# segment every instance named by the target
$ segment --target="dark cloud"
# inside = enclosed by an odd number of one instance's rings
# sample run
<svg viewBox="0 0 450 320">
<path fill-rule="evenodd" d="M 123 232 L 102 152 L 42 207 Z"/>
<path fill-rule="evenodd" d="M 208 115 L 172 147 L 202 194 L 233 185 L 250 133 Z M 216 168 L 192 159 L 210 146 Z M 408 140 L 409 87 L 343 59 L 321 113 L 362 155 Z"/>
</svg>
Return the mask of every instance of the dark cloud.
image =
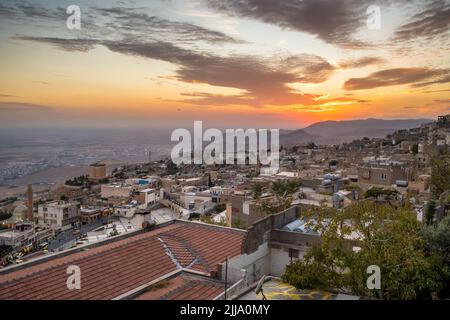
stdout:
<svg viewBox="0 0 450 320">
<path fill-rule="evenodd" d="M 220 12 L 233 16 L 250 18 L 291 30 L 309 33 L 328 43 L 351 49 L 366 48 L 371 46 L 370 42 L 357 36 L 358 32 L 366 27 L 366 23 L 368 18 L 367 9 L 370 5 L 378 5 L 382 13 L 391 6 L 408 14 L 412 8 L 416 13 L 411 16 L 396 30 L 391 43 L 397 45 L 400 41 L 413 40 L 419 38 L 434 39 L 438 36 L 448 37 L 448 32 L 450 28 L 450 3 L 445 0 L 436 0 L 427 2 L 400 0 L 380 0 L 376 1 L 368 0 L 288 0 L 284 1 L 264 0 L 203 0 L 208 6 Z"/>
<path fill-rule="evenodd" d="M 233 16 L 250 18 L 276 25 L 282 28 L 309 33 L 318 37 L 326 42 L 345 47 L 355 48 L 368 46 L 368 44 L 354 38 L 354 36 L 360 28 L 366 25 L 367 15 L 366 11 L 368 7 L 374 1 L 356 0 L 302 0 L 286 1 L 264 0 L 204 0 L 207 5 L 216 10 Z M 375 4 L 384 3 L 389 4 L 391 1 L 379 1 Z"/>
<path fill-rule="evenodd" d="M 173 78 L 179 81 L 190 83 L 204 83 L 215 86 L 235 88 L 243 90 L 244 94 L 236 96 L 198 96 L 191 99 L 186 99 L 185 102 L 227 104 L 244 104 L 257 106 L 268 105 L 305 104 L 313 104 L 317 95 L 305 94 L 300 93 L 289 87 L 289 83 L 319 83 L 327 80 L 336 68 L 320 57 L 308 54 L 283 57 L 276 59 L 264 59 L 257 56 L 239 55 L 220 56 L 215 54 L 195 51 L 177 46 L 169 42 L 158 41 L 148 42 L 139 42 L 134 39 L 127 39 L 120 41 L 81 39 L 72 39 L 17 36 L 13 39 L 46 43 L 53 45 L 64 50 L 75 51 L 87 51 L 97 45 L 102 45 L 114 52 L 164 61 L 172 63 L 178 67 Z"/>
<path fill-rule="evenodd" d="M 424 10 L 414 15 L 409 22 L 399 27 L 396 31 L 394 37 L 395 41 L 403 41 L 414 40 L 418 38 L 433 39 L 438 36 L 445 36 L 450 29 L 450 5 L 447 1 L 434 1 L 428 4 L 424 9 Z"/>
<path fill-rule="evenodd" d="M 112 7 L 114 8 L 96 8 L 103 16 L 107 16 L 112 20 L 108 24 L 124 34 L 128 37 L 133 34 L 142 35 L 156 35 L 165 39 L 170 39 L 187 42 L 192 41 L 202 41 L 214 43 L 242 43 L 243 41 L 230 36 L 222 32 L 209 29 L 190 23 L 184 22 L 173 21 L 159 17 L 140 12 L 136 12 L 136 9 L 131 8 Z"/>
<path fill-rule="evenodd" d="M 94 48 L 101 41 L 93 39 L 69 39 L 53 37 L 41 37 L 21 36 L 17 35 L 10 38 L 14 40 L 30 41 L 48 44 L 52 45 L 60 49 L 67 51 L 77 51 L 86 52 Z"/>
<path fill-rule="evenodd" d="M 63 8 L 50 9 L 50 8 L 40 6 L 35 4 L 31 5 L 27 4 L 18 4 L 17 7 L 26 17 L 33 18 L 59 19 L 61 19 L 64 21 L 67 17 L 66 10 Z"/>
<path fill-rule="evenodd" d="M 336 68 L 323 58 L 316 55 L 306 54 L 301 54 L 303 55 L 290 56 L 281 60 L 280 64 L 283 70 L 287 72 L 297 74 L 296 82 L 311 83 L 318 83 L 326 81 L 331 75 L 335 72 Z"/>
<path fill-rule="evenodd" d="M 385 63 L 385 60 L 381 58 L 377 57 L 364 57 L 356 59 L 343 61 L 344 62 L 339 63 L 339 66 L 344 69 L 351 68 L 360 68 L 372 65 L 379 65 Z"/>
<path fill-rule="evenodd" d="M 169 42 L 156 41 L 152 42 L 138 42 L 131 40 L 126 40 L 124 41 L 103 41 L 102 44 L 109 48 L 112 51 L 124 54 L 166 61 L 169 62 L 180 65 L 190 65 L 195 64 L 201 61 L 211 60 L 215 57 L 210 54 L 199 54 L 194 51 L 177 46 Z"/>
<path fill-rule="evenodd" d="M 0 4 L 0 17 L 10 17 L 15 15 L 15 13 L 16 13 L 14 8 L 6 6 L 2 4 Z"/>
<path fill-rule="evenodd" d="M 225 104 L 229 103 L 240 104 L 248 104 L 258 106 L 271 104 L 276 105 L 299 103 L 313 103 L 315 95 L 301 94 L 288 87 L 287 84 L 296 82 L 317 83 L 324 81 L 332 74 L 334 67 L 320 57 L 309 55 L 299 55 L 281 59 L 275 64 L 272 59 L 264 59 L 254 56 L 243 56 L 239 55 L 221 56 L 205 53 L 200 53 L 185 49 L 166 42 L 143 43 L 117 42 L 109 42 L 104 44 L 112 51 L 171 62 L 179 66 L 175 76 L 175 80 L 191 83 L 205 83 L 215 86 L 237 88 L 245 91 L 245 95 L 227 97 L 221 96 L 201 96 L 194 99 L 188 99 L 187 102 L 204 103 L 214 103 Z"/>
<path fill-rule="evenodd" d="M 415 87 L 424 86 L 436 83 L 449 82 L 449 78 L 450 70 L 438 69 L 416 68 L 397 68 L 393 69 L 389 69 L 376 72 L 364 78 L 351 78 L 345 82 L 343 88 L 347 90 L 353 90 L 370 89 L 379 87 L 409 84 Z"/>
<path fill-rule="evenodd" d="M 147 8 L 114 7 L 108 8 L 90 7 L 92 8 L 82 8 L 82 27 L 80 33 L 85 38 L 104 39 L 115 40 L 119 38 L 133 38 L 151 40 L 151 39 L 189 43 L 200 41 L 217 44 L 222 43 L 244 43 L 244 41 L 237 39 L 222 32 L 206 28 L 187 22 L 174 21 L 142 12 Z M 30 21 L 39 22 L 39 24 L 51 23 L 57 23 L 60 25 L 65 25 L 68 15 L 65 8 L 59 7 L 50 7 L 37 4 L 11 3 L 8 7 L 0 3 L 0 17 L 5 20 L 26 21 Z"/>
<path fill-rule="evenodd" d="M 67 16 L 65 8 L 60 7 L 52 8 L 44 6 L 34 3 L 35 4 L 30 4 L 23 1 L 9 1 L 8 5 L 0 4 L 0 17 L 3 19 L 12 21 L 17 22 L 27 21 L 40 22 L 56 22 L 65 23 Z"/>
<path fill-rule="evenodd" d="M 431 81 L 423 82 L 410 85 L 413 87 L 423 87 L 432 85 L 437 84 L 447 83 L 450 82 L 450 78 L 449 71 L 447 71 L 447 76 L 446 76 L 439 78 L 432 79 Z M 445 72 L 442 73 L 445 74 Z"/>
</svg>

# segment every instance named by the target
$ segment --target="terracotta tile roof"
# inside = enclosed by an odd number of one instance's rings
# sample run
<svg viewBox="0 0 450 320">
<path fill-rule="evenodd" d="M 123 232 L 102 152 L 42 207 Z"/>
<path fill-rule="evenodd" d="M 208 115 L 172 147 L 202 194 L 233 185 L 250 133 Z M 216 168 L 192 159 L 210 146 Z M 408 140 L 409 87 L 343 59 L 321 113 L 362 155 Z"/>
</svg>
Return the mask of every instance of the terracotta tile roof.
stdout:
<svg viewBox="0 0 450 320">
<path fill-rule="evenodd" d="M 162 297 L 162 299 L 171 300 L 209 300 L 213 299 L 219 295 L 220 293 L 224 291 L 224 286 L 221 284 L 215 284 L 205 281 L 190 281 L 189 283 L 182 287 L 170 293 L 166 296 Z"/>
<path fill-rule="evenodd" d="M 155 286 L 134 299 L 138 300 L 208 300 L 213 299 L 223 292 L 224 288 L 223 283 L 206 278 L 201 276 L 197 276 L 184 273 L 176 276 L 176 277 L 162 281 L 160 286 Z"/>
<path fill-rule="evenodd" d="M 157 279 L 181 267 L 206 272 L 214 270 L 217 264 L 223 262 L 226 256 L 232 257 L 240 254 L 240 249 L 245 233 L 240 231 L 195 223 L 177 221 L 177 222 L 161 228 L 79 252 L 59 257 L 17 270 L 4 271 L 0 273 L 0 300 L 5 299 L 111 299 Z M 66 270 L 69 265 L 78 265 L 81 270 L 81 290 L 69 290 L 66 285 L 67 277 Z"/>
<path fill-rule="evenodd" d="M 183 240 L 175 239 L 169 235 L 164 234 L 157 238 L 167 247 L 167 248 L 179 264 L 184 268 L 185 268 L 196 262 L 196 258 L 182 241 Z"/>
<path fill-rule="evenodd" d="M 217 264 L 223 262 L 227 256 L 232 257 L 241 254 L 241 245 L 245 235 L 245 232 L 240 231 L 233 229 L 220 228 L 208 225 L 198 225 L 203 228 L 181 228 L 174 232 L 165 233 L 170 237 L 178 239 L 191 253 L 192 255 L 197 257 L 197 262 L 193 268 L 202 271 L 201 269 L 210 272 L 216 268 Z"/>
</svg>

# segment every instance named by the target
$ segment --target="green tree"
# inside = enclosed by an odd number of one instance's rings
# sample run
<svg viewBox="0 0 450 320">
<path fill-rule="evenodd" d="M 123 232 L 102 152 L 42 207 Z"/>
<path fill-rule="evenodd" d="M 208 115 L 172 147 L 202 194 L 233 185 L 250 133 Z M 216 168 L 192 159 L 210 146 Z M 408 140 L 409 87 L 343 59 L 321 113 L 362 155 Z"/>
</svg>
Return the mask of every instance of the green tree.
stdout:
<svg viewBox="0 0 450 320">
<path fill-rule="evenodd" d="M 114 176 L 116 179 L 127 179 L 128 177 L 128 175 L 123 171 L 122 171 L 115 173 Z"/>
<path fill-rule="evenodd" d="M 306 213 L 304 217 L 307 221 L 314 221 L 314 228 L 321 236 L 321 243 L 308 251 L 303 260 L 299 260 L 287 267 L 283 280 L 299 288 L 308 289 L 333 289 L 344 292 L 365 296 L 372 296 L 384 299 L 430 299 L 444 288 L 448 280 L 449 270 L 442 262 L 435 250 L 426 250 L 426 242 L 422 232 L 422 225 L 408 206 L 402 207 L 397 209 L 389 205 L 383 205 L 367 200 L 351 205 L 339 212 L 332 208 L 323 207 Z M 366 285 L 368 275 L 367 268 L 372 265 L 378 265 L 381 270 L 381 290 L 369 290 Z"/>
<path fill-rule="evenodd" d="M 272 190 L 274 194 L 280 197 L 286 197 L 287 195 L 291 195 L 296 192 L 297 192 L 300 186 L 300 182 L 295 180 L 278 180 L 280 181 L 276 181 L 272 182 Z"/>
<path fill-rule="evenodd" d="M 440 223 L 435 226 L 428 226 L 425 231 L 426 236 L 430 245 L 439 252 L 439 254 L 443 259 L 446 264 L 450 267 L 450 216 L 446 216 L 446 217 L 442 219 Z"/>
<path fill-rule="evenodd" d="M 80 186 L 85 187 L 89 185 L 88 175 L 81 175 L 81 176 L 75 177 L 72 179 L 66 181 L 65 183 L 66 185 L 75 186 Z"/>
<path fill-rule="evenodd" d="M 445 191 L 450 190 L 450 158 L 449 154 L 444 156 L 435 156 L 430 159 L 431 167 L 431 188 L 434 199 L 438 199 L 441 194 Z"/>
<path fill-rule="evenodd" d="M 427 227 L 424 233 L 431 250 L 438 252 L 439 256 L 448 269 L 450 269 L 450 216 L 446 216 L 436 225 L 432 225 Z M 446 299 L 450 298 L 450 279 L 447 279 L 447 283 L 446 287 L 442 293 L 442 298 Z"/>
<path fill-rule="evenodd" d="M 254 199 L 259 200 L 263 193 L 265 185 L 264 184 L 259 182 L 256 182 L 251 185 L 251 193 Z"/>
<path fill-rule="evenodd" d="M 425 220 L 427 225 L 432 225 L 435 217 L 436 209 L 436 203 L 434 200 L 430 200 L 427 204 L 425 208 Z"/>
<path fill-rule="evenodd" d="M 226 211 L 226 205 L 222 203 L 218 204 L 214 207 L 214 209 L 216 213 L 220 213 L 224 211 L 225 209 Z"/>
<path fill-rule="evenodd" d="M 270 214 L 274 214 L 285 210 L 291 206 L 292 200 L 292 196 L 295 192 L 299 191 L 300 183 L 299 181 L 291 180 L 280 180 L 272 182 L 271 188 L 274 195 L 274 198 L 265 199 L 259 203 L 260 208 L 263 213 Z"/>
<path fill-rule="evenodd" d="M 177 165 L 171 160 L 169 160 L 166 165 L 166 172 L 168 175 L 172 175 L 177 173 L 179 170 Z"/>
<path fill-rule="evenodd" d="M 413 155 L 419 154 L 418 153 L 418 148 L 419 150 L 418 145 L 419 144 L 413 144 L 411 148 L 411 151 Z"/>
<path fill-rule="evenodd" d="M 12 214 L 7 212 L 1 211 L 0 212 L 0 221 L 9 219 L 12 215 Z"/>
<path fill-rule="evenodd" d="M 391 200 L 395 198 L 398 194 L 399 192 L 396 190 L 385 189 L 377 187 L 372 187 L 366 191 L 365 196 L 367 198 L 373 198 L 377 199 L 380 196 L 385 196 L 385 198 Z"/>
<path fill-rule="evenodd" d="M 246 228 L 243 222 L 239 219 L 235 220 L 233 223 L 232 221 L 232 226 L 233 228 L 242 229 L 246 229 Z"/>
</svg>

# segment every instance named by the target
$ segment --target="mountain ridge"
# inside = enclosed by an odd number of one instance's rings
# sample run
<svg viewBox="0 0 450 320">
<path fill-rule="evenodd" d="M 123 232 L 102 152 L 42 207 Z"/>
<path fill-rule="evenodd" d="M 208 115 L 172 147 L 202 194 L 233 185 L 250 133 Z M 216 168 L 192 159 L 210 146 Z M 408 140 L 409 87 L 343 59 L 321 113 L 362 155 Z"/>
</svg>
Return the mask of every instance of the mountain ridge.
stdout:
<svg viewBox="0 0 450 320">
<path fill-rule="evenodd" d="M 372 138 L 381 138 L 398 130 L 416 128 L 423 124 L 435 121 L 432 119 L 423 118 L 415 119 L 388 119 L 366 118 L 368 119 L 344 120 L 328 120 L 314 123 L 302 129 L 284 130 L 280 134 L 280 142 L 283 144 L 291 144 L 309 142 L 328 144 L 347 142 L 365 137 Z"/>
</svg>

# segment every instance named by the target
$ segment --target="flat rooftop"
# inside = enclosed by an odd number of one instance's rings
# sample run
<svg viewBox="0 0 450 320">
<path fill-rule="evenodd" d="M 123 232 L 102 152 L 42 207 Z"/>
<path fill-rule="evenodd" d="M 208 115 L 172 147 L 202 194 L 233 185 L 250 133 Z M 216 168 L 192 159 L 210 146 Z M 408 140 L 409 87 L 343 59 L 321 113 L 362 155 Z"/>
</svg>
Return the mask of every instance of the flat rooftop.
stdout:
<svg viewBox="0 0 450 320">
<path fill-rule="evenodd" d="M 267 300 L 359 300 L 359 297 L 350 295 L 340 294 L 317 290 L 306 290 L 298 289 L 291 285 L 283 282 L 279 279 L 275 278 L 270 278 L 263 284 L 262 289 Z M 256 294 L 254 288 L 237 299 L 238 300 L 262 300 L 263 298 L 262 293 Z"/>
</svg>

